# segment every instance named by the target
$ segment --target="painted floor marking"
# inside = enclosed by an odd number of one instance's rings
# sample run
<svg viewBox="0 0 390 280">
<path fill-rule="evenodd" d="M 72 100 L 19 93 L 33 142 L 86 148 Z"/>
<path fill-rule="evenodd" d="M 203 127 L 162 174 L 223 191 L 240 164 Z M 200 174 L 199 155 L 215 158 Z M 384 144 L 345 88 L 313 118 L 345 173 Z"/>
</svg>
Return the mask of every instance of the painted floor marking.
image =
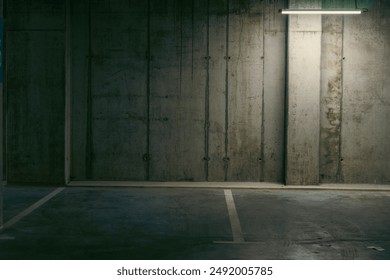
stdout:
<svg viewBox="0 0 390 280">
<path fill-rule="evenodd" d="M 235 205 L 233 195 L 231 190 L 224 190 L 225 197 L 228 210 L 229 218 L 230 220 L 233 237 L 233 243 L 241 243 L 245 242 L 242 231 L 237 211 Z"/>
<path fill-rule="evenodd" d="M 60 187 L 55 190 L 41 199 L 11 219 L 3 225 L 3 229 L 5 229 L 9 228 L 18 222 L 25 217 L 32 213 L 32 212 L 40 207 L 54 197 L 65 189 L 65 187 Z"/>
</svg>

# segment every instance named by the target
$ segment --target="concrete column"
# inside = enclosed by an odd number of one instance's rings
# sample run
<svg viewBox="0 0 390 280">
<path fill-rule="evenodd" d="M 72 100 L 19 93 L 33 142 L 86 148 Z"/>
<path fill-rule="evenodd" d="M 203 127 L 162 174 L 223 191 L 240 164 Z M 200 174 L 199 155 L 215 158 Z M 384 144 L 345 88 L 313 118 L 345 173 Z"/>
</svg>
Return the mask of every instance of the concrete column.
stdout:
<svg viewBox="0 0 390 280">
<path fill-rule="evenodd" d="M 320 75 L 321 53 L 321 34 L 322 28 L 320 15 L 290 15 L 288 19 L 288 34 L 287 105 L 286 180 L 286 185 L 315 185 L 319 183 L 319 159 L 320 113 Z M 290 8 L 321 8 L 321 1 L 290 1 Z"/>
</svg>

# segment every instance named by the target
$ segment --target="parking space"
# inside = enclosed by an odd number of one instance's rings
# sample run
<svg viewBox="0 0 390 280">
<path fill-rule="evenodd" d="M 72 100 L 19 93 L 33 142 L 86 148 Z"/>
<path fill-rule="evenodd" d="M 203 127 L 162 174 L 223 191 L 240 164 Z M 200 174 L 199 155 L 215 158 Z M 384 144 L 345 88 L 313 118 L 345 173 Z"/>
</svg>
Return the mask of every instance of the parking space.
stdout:
<svg viewBox="0 0 390 280">
<path fill-rule="evenodd" d="M 6 224 L 16 216 L 27 209 L 32 210 L 0 233 L 0 259 L 390 259 L 390 197 L 387 192 L 288 190 L 231 189 L 159 188 L 87 188 L 77 187 L 61 189 L 51 188 L 5 188 L 4 216 Z"/>
</svg>

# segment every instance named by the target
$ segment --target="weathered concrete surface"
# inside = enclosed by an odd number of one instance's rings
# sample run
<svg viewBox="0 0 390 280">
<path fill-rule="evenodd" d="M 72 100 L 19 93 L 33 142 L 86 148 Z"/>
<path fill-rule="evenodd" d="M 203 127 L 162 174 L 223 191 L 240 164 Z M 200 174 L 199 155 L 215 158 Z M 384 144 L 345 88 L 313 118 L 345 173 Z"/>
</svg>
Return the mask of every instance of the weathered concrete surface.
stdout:
<svg viewBox="0 0 390 280">
<path fill-rule="evenodd" d="M 73 22 L 72 30 L 73 58 L 72 70 L 73 76 L 72 90 L 73 94 L 72 128 L 73 133 L 72 142 L 73 151 L 72 156 L 72 180 L 94 179 L 127 180 L 145 180 L 146 169 L 144 165 L 143 156 L 146 152 L 146 127 L 147 113 L 146 109 L 147 61 L 146 55 L 147 35 L 147 3 L 139 3 L 135 1 L 131 3 L 124 1 L 111 6 L 109 2 L 93 2 L 91 11 L 87 1 L 79 1 L 73 4 L 72 18 Z"/>
<path fill-rule="evenodd" d="M 71 130 L 71 169 L 70 180 L 80 180 L 91 179 L 87 176 L 89 165 L 87 168 L 87 139 L 88 131 L 87 126 L 88 110 L 87 101 L 88 103 L 89 80 L 89 61 L 90 57 L 89 52 L 89 6 L 87 0 L 82 0 L 72 3 L 72 23 L 71 27 L 72 43 L 72 57 L 71 68 L 72 78 L 71 89 L 72 93 Z"/>
<path fill-rule="evenodd" d="M 284 166 L 285 144 L 285 116 L 286 64 L 286 26 L 287 18 L 278 14 L 278 10 L 285 7 L 287 1 L 269 1 L 269 4 L 264 6 L 264 78 L 263 119 L 262 117 L 263 126 L 262 151 L 263 155 L 262 160 L 262 181 L 269 182 L 284 182 Z"/>
<path fill-rule="evenodd" d="M 390 3 L 386 1 L 372 1 L 369 12 L 359 17 L 346 17 L 344 29 L 344 72 L 343 89 L 344 93 L 343 102 L 342 142 L 343 172 L 344 181 L 354 183 L 358 182 L 385 183 L 390 182 L 390 162 L 389 158 L 390 152 L 390 84 L 389 80 L 390 66 L 390 32 Z"/>
<path fill-rule="evenodd" d="M 240 181 L 284 181 L 286 175 L 289 184 L 309 184 L 343 182 L 387 183 L 389 179 L 390 129 L 388 120 L 390 116 L 388 92 L 390 87 L 387 77 L 390 70 L 389 55 L 389 3 L 380 0 L 365 2 L 370 12 L 360 16 L 344 16 L 324 17 L 315 17 L 290 17 L 289 41 L 288 127 L 284 126 L 286 27 L 286 17 L 278 14 L 277 10 L 286 6 L 286 1 L 225 0 L 161 1 L 111 1 L 71 1 L 71 65 L 66 66 L 64 56 L 66 43 L 65 20 L 65 1 L 7 1 L 6 107 L 7 111 L 7 167 L 10 182 L 64 182 L 64 111 L 65 69 L 71 67 L 72 116 L 71 153 L 71 180 Z M 330 1 L 322 1 L 323 7 L 352 7 L 354 1 Z M 319 1 L 299 2 L 300 7 L 319 5 Z M 287 173 L 284 175 L 284 155 L 287 161 Z M 291 8 L 298 3 L 290 0 Z"/>
<path fill-rule="evenodd" d="M 169 0 L 165 2 L 157 1 L 151 1 L 150 22 L 150 31 L 151 53 L 152 57 L 150 75 L 150 109 L 150 175 L 152 180 L 172 180 L 175 168 L 174 165 L 179 155 L 175 153 L 176 145 L 176 134 L 177 112 L 181 111 L 177 106 L 177 102 L 180 97 L 180 77 L 181 35 L 180 9 L 175 0 Z"/>
<path fill-rule="evenodd" d="M 287 121 L 286 182 L 289 185 L 294 185 L 301 184 L 305 185 L 318 184 L 319 180 L 319 141 L 320 107 L 320 80 L 321 46 L 321 16 L 315 15 L 294 15 L 289 16 L 288 27 L 288 68 L 287 72 L 288 78 L 288 117 Z M 317 8 L 321 6 L 313 1 L 306 8 Z M 292 2 L 289 8 L 303 7 Z"/>
<path fill-rule="evenodd" d="M 337 16 L 322 16 L 322 23 L 321 70 L 321 120 L 320 143 L 320 181 L 324 183 L 329 182 L 342 182 L 341 157 L 341 128 L 342 114 L 341 110 L 342 104 L 342 86 L 343 78 L 342 74 L 343 52 L 343 17 Z"/>
<path fill-rule="evenodd" d="M 64 50 L 65 6 L 63 1 L 7 1 L 7 16 L 10 20 L 6 24 L 6 60 L 7 82 L 6 86 L 7 96 L 6 104 L 7 108 L 7 182 L 43 182 L 48 183 L 63 182 L 64 174 L 64 75 Z"/>
<path fill-rule="evenodd" d="M 132 1 L 119 1 L 114 5 L 109 1 L 92 2 L 91 9 L 91 50 L 90 83 L 91 97 L 89 106 L 91 127 L 90 126 L 91 164 L 91 177 L 98 180 L 144 180 L 145 172 L 143 156 L 146 152 L 147 93 L 146 89 L 147 81 L 147 63 L 145 51 L 147 47 L 147 33 L 148 7 L 146 2 Z"/>
<path fill-rule="evenodd" d="M 169 130 L 173 137 L 172 142 L 167 142 L 165 152 L 159 150 L 161 139 L 157 133 L 155 133 L 155 145 L 151 145 L 156 154 L 170 153 L 165 163 L 153 158 L 154 152 L 151 152 L 152 159 L 151 164 L 162 171 L 153 172 L 151 169 L 151 173 L 157 180 L 194 181 L 201 181 L 205 179 L 204 156 L 204 142 L 205 94 L 207 70 L 204 56 L 207 51 L 207 0 L 194 1 L 191 6 L 183 0 L 177 4 L 175 19 L 178 25 L 176 28 L 176 55 L 179 61 L 178 74 L 179 83 L 178 90 L 174 95 L 173 106 L 166 107 L 167 112 L 171 115 L 168 120 L 170 123 Z M 159 99 L 155 101 L 161 102 L 165 100 Z M 162 52 L 161 56 L 166 56 Z"/>
<path fill-rule="evenodd" d="M 3 0 L 5 3 L 5 9 L 7 21 L 7 30 L 22 31 L 26 29 L 33 30 L 65 30 L 65 7 L 66 1 L 62 0 L 53 0 L 49 1 L 45 0 L 36 0 L 32 1 L 28 0 Z"/>
<path fill-rule="evenodd" d="M 283 100 L 279 97 L 284 84 L 279 86 L 279 96 L 274 98 L 273 89 L 277 87 L 285 68 L 271 61 L 276 57 L 284 59 L 284 47 L 277 47 L 268 61 L 269 70 L 267 88 L 263 90 L 263 46 L 263 14 L 268 13 L 272 23 L 284 18 L 275 19 L 277 5 L 246 1 L 212 1 L 196 0 L 187 5 L 183 2 L 174 0 L 167 2 L 151 1 L 149 16 L 147 3 L 132 3 L 132 20 L 127 17 L 128 8 L 124 2 L 118 7 L 107 1 L 99 1 L 91 11 L 91 31 L 89 31 L 89 8 L 87 2 L 80 1 L 73 4 L 73 68 L 72 180 L 88 180 L 221 181 L 259 181 L 268 178 L 273 181 L 281 181 L 283 163 L 276 154 L 281 154 L 282 137 L 278 137 L 283 126 Z M 278 118 L 264 126 L 262 112 L 264 105 L 263 94 L 268 96 L 276 109 L 267 113 Z M 125 98 L 127 91 L 137 92 L 139 102 L 128 102 Z M 125 108 L 133 108 L 132 118 L 120 120 Z M 269 165 L 262 159 L 264 146 L 269 154 Z M 270 136 L 264 145 L 262 138 L 262 129 Z M 262 175 L 264 166 L 268 166 L 269 177 Z M 123 34 L 136 40 L 129 44 Z M 115 73 L 122 76 L 114 78 L 110 73 Z M 284 44 L 279 33 L 279 42 Z M 92 52 L 89 65 L 90 47 Z M 122 81 L 127 78 L 126 86 Z M 279 78 L 272 78 L 275 73 Z"/>
<path fill-rule="evenodd" d="M 7 105 L 8 109 L 7 140 L 7 182 L 63 182 L 64 158 L 64 68 L 56 65 L 63 65 L 64 57 L 63 32 L 57 31 L 9 31 L 7 35 Z"/>
<path fill-rule="evenodd" d="M 226 76 L 227 62 L 224 58 L 228 55 L 227 52 L 227 0 L 220 0 L 218 1 L 210 1 L 208 26 L 209 30 L 209 59 L 209 64 L 208 68 L 209 74 L 209 84 L 207 89 L 209 96 L 209 106 L 208 104 L 209 124 L 208 131 L 209 137 L 208 144 L 209 142 L 208 152 L 209 156 L 208 177 L 209 181 L 225 181 L 225 164 L 229 163 L 223 160 L 226 155 L 225 150 L 226 146 L 225 142 L 226 128 L 225 120 L 226 116 L 226 85 L 228 77 Z"/>
<path fill-rule="evenodd" d="M 228 25 L 229 29 L 227 63 L 227 129 L 226 143 L 227 147 L 226 160 L 225 158 L 227 172 L 226 177 L 227 181 L 260 181 L 261 177 L 262 140 L 263 92 L 264 64 L 263 65 L 264 53 L 263 49 L 264 45 L 263 14 L 264 5 L 257 1 L 248 1 L 244 6 L 242 1 L 231 1 L 229 4 L 229 16 Z"/>
<path fill-rule="evenodd" d="M 151 89 L 150 110 L 150 179 L 161 181 L 177 180 L 182 181 L 204 180 L 204 163 L 203 159 L 204 147 L 203 139 L 204 127 L 204 92 L 206 81 L 206 72 L 204 55 L 207 47 L 206 28 L 207 8 L 206 1 L 200 1 L 196 3 L 197 10 L 195 14 L 195 6 L 187 5 L 180 1 L 170 1 L 166 2 L 152 1 L 151 20 L 151 54 L 153 58 L 151 62 L 151 76 L 150 85 Z"/>
<path fill-rule="evenodd" d="M 194 1 L 190 11 L 186 8 L 185 0 L 183 3 L 185 12 L 182 17 L 183 21 L 183 42 L 188 42 L 183 45 L 182 74 L 181 88 L 184 95 L 187 96 L 187 100 L 182 100 L 183 107 L 182 116 L 177 117 L 185 120 L 181 124 L 181 136 L 177 144 L 180 149 L 178 152 L 180 156 L 179 162 L 181 173 L 181 179 L 185 180 L 204 181 L 206 177 L 205 144 L 205 103 L 206 98 L 205 91 L 207 83 L 207 70 L 205 56 L 207 56 L 208 37 L 207 36 L 207 21 L 208 17 L 207 8 L 207 0 L 198 0 Z"/>
</svg>

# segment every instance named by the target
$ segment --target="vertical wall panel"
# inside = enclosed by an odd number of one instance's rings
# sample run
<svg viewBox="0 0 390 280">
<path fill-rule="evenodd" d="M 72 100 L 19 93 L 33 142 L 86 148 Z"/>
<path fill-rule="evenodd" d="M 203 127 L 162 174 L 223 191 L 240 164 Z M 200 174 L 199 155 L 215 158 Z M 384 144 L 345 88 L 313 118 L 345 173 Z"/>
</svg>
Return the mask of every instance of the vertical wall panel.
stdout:
<svg viewBox="0 0 390 280">
<path fill-rule="evenodd" d="M 72 76 L 71 80 L 72 98 L 71 131 L 71 171 L 70 180 L 87 180 L 87 134 L 88 130 L 87 127 L 88 105 L 87 107 L 89 71 L 88 66 L 89 58 L 89 0 L 81 0 L 79 1 L 72 1 L 71 8 L 71 36 L 72 45 L 71 68 Z"/>
<path fill-rule="evenodd" d="M 285 124 L 284 120 L 285 114 L 285 84 L 286 62 L 286 23 L 287 17 L 281 16 L 278 12 L 279 9 L 286 7 L 286 1 L 270 1 L 264 8 L 264 98 L 263 102 L 264 106 L 263 111 L 263 155 L 262 162 L 263 166 L 262 173 L 262 180 L 268 182 L 284 182 L 284 132 Z"/>
<path fill-rule="evenodd" d="M 342 145 L 342 167 L 344 182 L 353 183 L 378 183 L 385 184 L 390 182 L 390 163 L 389 159 L 390 149 L 390 94 L 390 85 L 388 77 L 390 68 L 389 53 L 390 37 L 389 33 L 390 25 L 388 18 L 390 14 L 390 3 L 386 1 L 374 1 L 369 7 L 369 12 L 359 17 L 345 17 L 344 36 L 344 46 L 343 89 L 344 93 L 343 100 Z"/>
<path fill-rule="evenodd" d="M 321 16 L 315 15 L 289 15 L 288 56 L 288 109 L 286 163 L 286 183 L 290 185 L 302 185 L 318 184 L 319 180 L 319 151 L 320 99 L 321 31 Z M 321 7 L 319 1 L 313 1 L 305 7 L 315 8 Z M 289 8 L 302 8 L 300 1 L 292 1 Z"/>
<path fill-rule="evenodd" d="M 343 18 L 339 16 L 322 16 L 322 22 L 323 30 L 322 37 L 321 70 L 321 122 L 320 145 L 320 178 L 321 182 L 341 182 L 341 169 L 340 140 L 341 127 L 342 91 L 342 64 L 343 58 L 342 47 L 343 33 L 342 35 L 343 23 Z"/>
<path fill-rule="evenodd" d="M 181 24 L 180 37 L 180 87 L 175 110 L 176 114 L 175 127 L 176 138 L 174 143 L 175 149 L 175 158 L 171 164 L 172 180 L 201 181 L 205 180 L 204 159 L 204 143 L 203 139 L 204 133 L 204 124 L 205 114 L 204 110 L 206 79 L 207 70 L 204 57 L 207 50 L 207 0 L 194 0 L 192 1 L 180 0 L 180 20 Z"/>
<path fill-rule="evenodd" d="M 6 1 L 6 50 L 6 97 L 7 119 L 6 145 L 8 182 L 14 183 L 28 182 L 51 183 L 64 183 L 64 116 L 65 66 L 64 62 L 65 42 L 65 1 L 56 0 L 52 1 L 39 0 L 35 1 L 16 0 L 14 1 Z"/>
<path fill-rule="evenodd" d="M 152 57 L 150 86 L 151 90 L 150 101 L 151 122 L 150 133 L 150 180 L 176 180 L 195 181 L 204 180 L 203 156 L 204 150 L 203 138 L 204 132 L 204 94 L 206 79 L 206 70 L 204 60 L 206 49 L 206 17 L 207 8 L 206 1 L 200 1 L 188 2 L 179 0 L 164 2 L 152 1 L 151 20 L 151 53 Z"/>
<path fill-rule="evenodd" d="M 227 156 L 229 159 L 228 163 L 227 176 L 227 181 L 260 181 L 260 167 L 262 132 L 263 76 L 263 7 L 262 3 L 247 0 L 247 1 L 230 0 L 228 54 L 228 86 L 227 90 L 228 98 L 228 121 L 227 139 L 228 143 Z"/>
<path fill-rule="evenodd" d="M 146 150 L 146 80 L 147 66 L 146 62 L 147 30 L 147 2 L 127 1 L 112 2 L 113 1 L 92 1 L 91 12 L 91 49 L 92 53 L 91 72 L 91 131 L 92 159 L 91 170 L 92 178 L 96 180 L 143 180 L 145 176 L 145 170 L 143 156 Z"/>
<path fill-rule="evenodd" d="M 66 0 L 66 7 L 65 11 L 66 15 L 65 42 L 65 53 L 64 57 L 65 76 L 65 86 L 64 90 L 65 94 L 64 107 L 64 124 L 65 128 L 64 135 L 64 180 L 67 185 L 70 182 L 71 172 L 71 135 L 72 95 L 72 87 L 71 83 L 72 79 L 72 72 L 71 68 L 72 62 L 72 40 L 71 29 L 72 25 L 71 14 L 71 0 Z"/>
<path fill-rule="evenodd" d="M 227 44 L 226 40 L 227 30 L 227 0 L 210 0 L 209 15 L 209 45 L 210 57 L 205 59 L 210 59 L 209 64 L 209 151 L 209 164 L 208 177 L 209 181 L 224 181 L 226 175 L 224 162 L 225 154 L 225 138 L 226 88 L 226 60 L 225 60 Z"/>
<path fill-rule="evenodd" d="M 182 46 L 181 41 L 180 1 L 176 0 L 162 1 L 153 0 L 151 6 L 151 31 L 150 35 L 152 60 L 151 65 L 150 90 L 150 180 L 173 180 L 178 161 L 176 160 L 181 156 L 176 150 L 177 141 L 179 134 L 177 125 L 179 121 L 178 115 L 180 111 L 178 107 L 179 99 L 181 102 L 180 89 L 180 66 L 181 50 Z"/>
<path fill-rule="evenodd" d="M 46 183 L 63 182 L 64 178 L 64 32 L 58 31 L 18 31 L 7 33 L 7 69 L 8 73 L 7 89 L 8 113 L 7 150 L 8 182 L 33 182 Z"/>
</svg>

